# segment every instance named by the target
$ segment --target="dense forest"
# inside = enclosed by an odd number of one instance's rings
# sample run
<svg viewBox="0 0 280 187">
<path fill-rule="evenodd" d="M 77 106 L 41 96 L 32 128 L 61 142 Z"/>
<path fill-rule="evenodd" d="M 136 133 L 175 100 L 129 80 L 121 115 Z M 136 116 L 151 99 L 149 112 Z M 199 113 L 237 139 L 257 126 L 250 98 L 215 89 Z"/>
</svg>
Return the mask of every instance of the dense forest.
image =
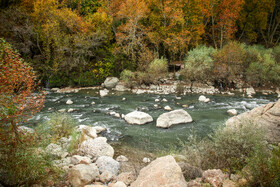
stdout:
<svg viewBox="0 0 280 187">
<path fill-rule="evenodd" d="M 181 0 L 177 1 L 171 0 L 105 0 L 1 0 L 0 37 L 4 39 L 20 52 L 22 58 L 33 67 L 42 84 L 46 86 L 86 86 L 99 84 L 108 76 L 119 76 L 123 70 L 144 71 L 154 59 L 166 58 L 169 63 L 176 61 L 185 61 L 186 67 L 185 73 L 187 78 L 193 80 L 218 81 L 225 82 L 229 84 L 233 81 L 244 80 L 254 86 L 273 85 L 279 85 L 280 61 L 280 48 L 278 44 L 280 39 L 280 0 Z"/>
</svg>

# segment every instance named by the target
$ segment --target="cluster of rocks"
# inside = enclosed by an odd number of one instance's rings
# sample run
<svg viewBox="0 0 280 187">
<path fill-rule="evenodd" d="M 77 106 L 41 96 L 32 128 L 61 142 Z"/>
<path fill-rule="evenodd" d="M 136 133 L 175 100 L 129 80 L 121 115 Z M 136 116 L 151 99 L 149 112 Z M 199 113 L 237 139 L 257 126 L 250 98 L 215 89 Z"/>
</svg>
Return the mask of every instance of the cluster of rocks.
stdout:
<svg viewBox="0 0 280 187">
<path fill-rule="evenodd" d="M 173 111 L 161 114 L 158 118 L 156 124 L 157 127 L 166 128 L 168 128 L 174 125 L 179 124 L 185 123 L 189 123 L 193 121 L 191 116 L 185 110 L 181 109 L 177 110 L 175 110 Z M 124 118 L 129 124 L 133 124 L 142 125 L 153 121 L 153 117 L 146 113 L 138 111 L 134 111 L 124 116 Z"/>
</svg>

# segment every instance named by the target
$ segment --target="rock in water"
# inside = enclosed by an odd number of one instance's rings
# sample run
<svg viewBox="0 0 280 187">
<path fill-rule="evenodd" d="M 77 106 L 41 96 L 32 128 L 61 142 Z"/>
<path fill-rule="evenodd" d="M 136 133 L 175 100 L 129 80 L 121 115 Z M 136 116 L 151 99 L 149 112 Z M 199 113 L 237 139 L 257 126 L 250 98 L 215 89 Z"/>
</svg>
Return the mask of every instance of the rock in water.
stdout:
<svg viewBox="0 0 280 187">
<path fill-rule="evenodd" d="M 159 158 L 158 158 L 152 162 L 147 166 L 145 168 L 141 169 L 140 173 L 137 179 L 131 185 L 131 187 L 158 187 L 162 186 L 171 187 L 187 187 L 187 184 L 182 173 L 181 169 L 178 165 L 175 160 L 172 156 L 167 156 Z"/>
<path fill-rule="evenodd" d="M 267 135 L 267 139 L 269 142 L 278 143 L 280 142 L 280 100 L 278 100 L 278 101 L 274 103 L 270 103 L 266 105 L 255 108 L 252 110 L 233 117 L 232 117 L 226 121 L 226 126 L 229 127 L 234 127 L 238 126 L 244 121 L 250 121 L 255 122 L 259 125 L 267 129 L 268 133 Z"/>
<path fill-rule="evenodd" d="M 231 109 L 226 112 L 231 116 L 236 116 L 237 114 L 237 110 L 235 109 Z"/>
<path fill-rule="evenodd" d="M 72 167 L 69 171 L 69 180 L 73 187 L 82 187 L 90 183 L 98 177 L 99 177 L 99 172 L 97 166 L 94 164 L 90 164 L 88 165 L 84 164 L 80 164 Z"/>
<path fill-rule="evenodd" d="M 100 90 L 99 92 L 101 97 L 104 97 L 108 95 L 109 91 L 110 90 L 105 89 L 104 90 Z"/>
<path fill-rule="evenodd" d="M 177 110 L 176 110 L 166 113 L 163 114 L 158 117 L 156 125 L 158 127 L 164 128 L 168 128 L 173 125 L 184 123 L 189 123 L 193 121 L 191 116 L 185 110 L 181 109 Z"/>
<path fill-rule="evenodd" d="M 105 81 L 104 82 L 104 86 L 108 89 L 110 89 L 115 88 L 119 81 L 119 79 L 115 77 L 107 77 Z"/>
<path fill-rule="evenodd" d="M 169 111 L 171 111 L 172 110 L 170 106 L 166 106 L 165 105 L 164 110 Z"/>
<path fill-rule="evenodd" d="M 107 143 L 107 139 L 104 137 L 98 137 L 94 139 L 90 139 L 83 142 L 82 143 L 79 149 L 79 150 L 83 155 L 87 155 L 93 157 L 94 160 L 101 156 L 106 156 L 113 157 L 114 153 L 114 149 Z"/>
<path fill-rule="evenodd" d="M 125 116 L 124 118 L 129 124 L 133 124 L 142 125 L 153 121 L 153 119 L 149 114 L 142 112 L 138 111 L 134 111 L 130 113 L 126 115 Z"/>
<path fill-rule="evenodd" d="M 67 100 L 66 104 L 70 105 L 74 103 L 73 102 L 72 100 Z"/>
<path fill-rule="evenodd" d="M 207 98 L 203 95 L 201 95 L 198 100 L 201 102 L 205 102 L 205 101 Z"/>
</svg>

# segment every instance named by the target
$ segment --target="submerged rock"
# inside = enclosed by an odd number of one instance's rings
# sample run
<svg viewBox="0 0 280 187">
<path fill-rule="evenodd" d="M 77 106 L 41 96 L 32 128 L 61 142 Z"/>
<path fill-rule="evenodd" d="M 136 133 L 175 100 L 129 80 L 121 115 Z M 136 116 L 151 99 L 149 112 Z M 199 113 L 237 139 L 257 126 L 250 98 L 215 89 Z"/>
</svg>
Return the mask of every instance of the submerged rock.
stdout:
<svg viewBox="0 0 280 187">
<path fill-rule="evenodd" d="M 170 106 L 166 106 L 165 105 L 164 110 L 169 111 L 171 111 L 172 110 Z"/>
<path fill-rule="evenodd" d="M 185 110 L 181 109 L 177 110 L 176 110 L 166 113 L 163 114 L 158 117 L 156 125 L 158 127 L 164 128 L 168 128 L 173 125 L 184 123 L 189 123 L 193 121 L 191 116 Z"/>
<path fill-rule="evenodd" d="M 138 111 L 134 111 L 124 116 L 124 118 L 129 124 L 133 124 L 142 125 L 153 121 L 153 119 L 149 114 L 142 112 Z"/>
<path fill-rule="evenodd" d="M 145 168 L 141 169 L 140 173 L 137 179 L 131 185 L 131 187 L 155 187 L 164 186 L 181 187 L 185 187 L 188 185 L 187 184 L 182 173 L 181 169 L 178 165 L 175 160 L 172 156 L 166 156 L 164 157 L 158 158 L 152 162 L 147 166 Z"/>
<path fill-rule="evenodd" d="M 201 102 L 205 102 L 205 101 L 207 98 L 203 95 L 201 95 L 198 100 Z"/>
<path fill-rule="evenodd" d="M 104 82 L 104 86 L 108 89 L 110 89 L 115 88 L 119 81 L 120 80 L 116 77 L 107 77 L 105 81 Z"/>
</svg>

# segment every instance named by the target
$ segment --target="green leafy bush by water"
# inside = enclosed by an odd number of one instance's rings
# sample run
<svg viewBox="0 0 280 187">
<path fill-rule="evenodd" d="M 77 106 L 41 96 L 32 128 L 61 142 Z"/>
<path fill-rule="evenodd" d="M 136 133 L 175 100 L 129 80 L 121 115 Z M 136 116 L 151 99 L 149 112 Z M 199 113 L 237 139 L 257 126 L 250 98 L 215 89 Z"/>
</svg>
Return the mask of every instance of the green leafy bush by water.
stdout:
<svg viewBox="0 0 280 187">
<path fill-rule="evenodd" d="M 203 169 L 216 168 L 221 169 L 229 173 L 233 173 L 242 169 L 248 162 L 247 160 L 254 150 L 254 147 L 258 146 L 264 146 L 264 139 L 265 135 L 264 130 L 255 124 L 248 121 L 244 121 L 239 127 L 225 128 L 217 130 L 211 138 L 206 140 L 198 141 L 194 139 L 187 145 L 185 150 L 188 161 L 198 167 Z"/>
<path fill-rule="evenodd" d="M 126 70 L 123 70 L 120 76 L 120 79 L 127 85 L 125 86 L 132 87 L 133 85 L 133 81 L 135 81 L 135 73 L 131 72 L 133 71 L 128 70 L 124 69 Z"/>
<path fill-rule="evenodd" d="M 37 130 L 40 136 L 42 136 L 43 139 L 48 140 L 48 143 L 52 142 L 53 143 L 57 143 L 57 142 L 60 138 L 64 137 L 68 138 L 73 132 L 76 125 L 76 123 L 74 119 L 70 116 L 67 114 L 54 113 L 50 115 L 50 120 L 46 121 L 45 123 L 41 124 L 37 127 Z"/>
<path fill-rule="evenodd" d="M 203 45 L 204 46 L 199 46 L 193 50 L 189 51 L 187 56 L 184 60 L 185 66 L 184 70 L 182 72 L 183 77 L 188 80 L 195 81 L 206 81 L 212 78 L 213 59 L 212 57 L 215 51 L 215 49 L 211 47 L 207 47 Z"/>
</svg>

